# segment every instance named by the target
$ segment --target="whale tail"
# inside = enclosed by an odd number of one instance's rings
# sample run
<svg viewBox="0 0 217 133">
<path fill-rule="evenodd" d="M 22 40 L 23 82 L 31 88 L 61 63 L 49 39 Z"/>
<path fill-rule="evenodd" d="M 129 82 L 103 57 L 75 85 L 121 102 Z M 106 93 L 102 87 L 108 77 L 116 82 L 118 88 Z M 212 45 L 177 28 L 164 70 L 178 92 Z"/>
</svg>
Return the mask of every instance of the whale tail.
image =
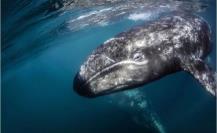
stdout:
<svg viewBox="0 0 217 133">
<path fill-rule="evenodd" d="M 182 63 L 181 64 L 182 68 L 186 71 L 190 73 L 193 77 L 199 81 L 202 85 L 211 95 L 216 96 L 216 73 L 213 71 L 212 70 L 203 60 L 199 59 L 195 59 L 193 60 L 189 60 L 187 63 L 186 61 Z"/>
</svg>

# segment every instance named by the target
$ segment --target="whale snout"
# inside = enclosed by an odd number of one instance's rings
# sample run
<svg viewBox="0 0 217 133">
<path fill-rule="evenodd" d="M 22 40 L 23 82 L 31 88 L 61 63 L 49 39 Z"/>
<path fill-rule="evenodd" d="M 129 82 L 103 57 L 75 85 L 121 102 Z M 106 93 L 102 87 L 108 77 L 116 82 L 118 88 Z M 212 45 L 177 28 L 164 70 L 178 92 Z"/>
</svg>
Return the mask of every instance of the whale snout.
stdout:
<svg viewBox="0 0 217 133">
<path fill-rule="evenodd" d="M 105 50 L 109 49 L 104 47 L 103 48 L 99 48 L 87 58 L 87 59 L 81 66 L 79 71 L 74 78 L 74 83 L 73 85 L 74 89 L 79 95 L 87 97 L 95 97 L 101 93 L 102 91 L 101 87 L 103 87 L 104 86 L 100 86 L 100 89 L 98 89 L 99 85 L 99 83 L 103 78 L 104 75 L 109 72 L 110 69 L 107 70 L 107 67 L 108 68 L 114 64 L 115 64 L 115 60 L 113 58 L 106 54 Z"/>
<path fill-rule="evenodd" d="M 79 73 L 77 73 L 74 78 L 73 87 L 74 91 L 78 93 L 79 95 L 87 97 L 94 97 L 94 94 L 91 90 L 90 86 L 87 84 L 86 83 L 86 82 Z"/>
</svg>

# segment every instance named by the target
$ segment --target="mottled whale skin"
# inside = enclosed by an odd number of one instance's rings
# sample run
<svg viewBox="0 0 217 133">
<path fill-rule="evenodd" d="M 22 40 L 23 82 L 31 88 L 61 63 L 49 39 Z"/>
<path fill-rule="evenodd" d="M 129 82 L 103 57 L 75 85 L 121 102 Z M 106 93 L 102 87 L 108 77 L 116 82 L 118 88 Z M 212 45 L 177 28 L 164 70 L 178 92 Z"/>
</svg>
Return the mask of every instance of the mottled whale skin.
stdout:
<svg viewBox="0 0 217 133">
<path fill-rule="evenodd" d="M 94 97 L 122 90 L 135 88 L 151 82 L 152 81 L 159 79 L 169 74 L 184 70 L 189 73 L 198 80 L 203 87 L 214 96 L 216 95 L 216 81 L 215 74 L 203 60 L 209 53 L 211 49 L 210 44 L 210 29 L 208 24 L 200 17 L 192 14 L 180 13 L 175 13 L 159 18 L 159 19 L 149 23 L 134 27 L 128 31 L 123 32 L 108 40 L 101 45 L 95 50 L 92 53 L 87 59 L 85 63 L 81 66 L 80 70 L 76 75 L 74 79 L 74 90 L 79 94 L 86 97 Z"/>
</svg>

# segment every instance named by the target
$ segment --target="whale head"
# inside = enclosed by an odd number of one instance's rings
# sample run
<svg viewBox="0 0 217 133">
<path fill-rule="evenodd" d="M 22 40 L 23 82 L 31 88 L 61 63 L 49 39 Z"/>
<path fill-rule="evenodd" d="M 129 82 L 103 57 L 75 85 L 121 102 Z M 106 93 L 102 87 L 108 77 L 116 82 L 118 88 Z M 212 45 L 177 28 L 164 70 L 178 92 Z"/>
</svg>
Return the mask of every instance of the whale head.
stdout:
<svg viewBox="0 0 217 133">
<path fill-rule="evenodd" d="M 74 82 L 74 88 L 76 92 L 83 96 L 89 97 L 93 97 L 106 94 L 113 92 L 118 91 L 129 88 L 133 88 L 141 85 L 155 77 L 159 73 L 153 73 L 153 69 L 160 69 L 160 61 L 154 60 L 152 58 L 156 58 L 156 54 L 154 55 L 151 54 L 148 49 L 141 45 L 142 43 L 138 39 L 133 42 L 133 40 L 128 40 L 122 37 L 117 37 L 111 39 L 107 41 L 102 45 L 97 48 L 88 58 L 86 62 L 81 66 L 80 70 L 75 77 Z M 153 68 L 153 63 L 155 67 L 159 65 L 159 68 Z"/>
</svg>

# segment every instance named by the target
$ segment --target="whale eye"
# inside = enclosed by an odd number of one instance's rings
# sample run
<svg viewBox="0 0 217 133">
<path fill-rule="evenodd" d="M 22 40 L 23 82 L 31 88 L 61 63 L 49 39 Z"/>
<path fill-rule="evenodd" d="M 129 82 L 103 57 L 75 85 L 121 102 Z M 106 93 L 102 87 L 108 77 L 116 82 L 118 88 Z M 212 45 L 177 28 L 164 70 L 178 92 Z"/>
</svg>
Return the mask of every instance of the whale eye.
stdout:
<svg viewBox="0 0 217 133">
<path fill-rule="evenodd" d="M 143 53 L 141 52 L 136 52 L 133 56 L 133 60 L 136 61 L 143 61 L 144 57 Z"/>
</svg>

